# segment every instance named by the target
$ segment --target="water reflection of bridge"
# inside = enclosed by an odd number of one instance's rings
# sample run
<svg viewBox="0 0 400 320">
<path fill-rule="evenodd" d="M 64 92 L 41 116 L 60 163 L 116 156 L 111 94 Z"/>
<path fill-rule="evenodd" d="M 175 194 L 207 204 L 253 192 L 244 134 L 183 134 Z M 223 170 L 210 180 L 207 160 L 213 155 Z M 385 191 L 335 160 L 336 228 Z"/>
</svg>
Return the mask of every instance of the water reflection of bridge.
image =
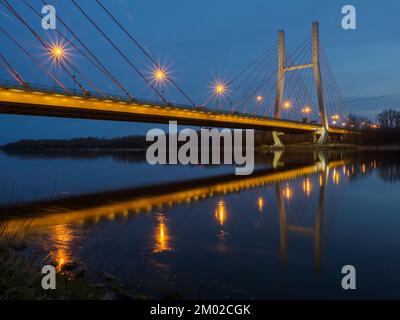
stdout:
<svg viewBox="0 0 400 320">
<path fill-rule="evenodd" d="M 288 245 L 288 233 L 295 233 L 314 237 L 316 269 L 319 269 L 321 257 L 321 245 L 322 223 L 324 213 L 325 191 L 330 170 L 345 165 L 344 161 L 335 161 L 328 163 L 324 157 L 320 157 L 320 160 L 310 164 L 299 164 L 276 169 L 258 171 L 248 177 L 227 175 L 153 186 L 85 195 L 71 198 L 17 205 L 0 208 L 1 213 L 10 216 L 5 230 L 7 234 L 25 230 L 28 223 L 30 231 L 35 232 L 55 230 L 60 226 L 89 224 L 98 222 L 102 219 L 110 220 L 128 218 L 142 212 L 200 200 L 268 185 L 274 185 L 275 187 L 279 218 L 280 242 L 280 252 L 282 264 L 286 264 Z M 292 191 L 286 187 L 282 187 L 282 183 L 302 177 L 307 177 L 316 174 L 320 174 L 319 180 L 320 186 L 319 190 L 318 205 L 313 229 L 288 223 L 285 202 L 285 198 L 290 197 Z M 158 232 L 156 237 L 165 237 L 169 233 L 164 223 L 164 228 Z M 221 208 L 217 207 L 215 212 L 216 218 L 219 222 L 226 217 L 221 217 Z M 305 192 L 310 192 L 310 186 L 306 183 L 303 187 Z M 158 246 L 160 250 L 168 247 L 168 243 L 162 242 L 162 246 Z M 258 198 L 259 205 L 263 205 Z M 21 213 L 15 218 L 17 212 Z"/>
<path fill-rule="evenodd" d="M 105 218 L 111 220 L 126 217 L 144 211 L 150 211 L 155 208 L 159 209 L 165 206 L 169 207 L 186 202 L 197 201 L 223 194 L 233 193 L 274 183 L 278 186 L 280 181 L 285 181 L 326 171 L 326 168 L 342 166 L 344 161 L 334 161 L 327 166 L 318 161 L 312 164 L 290 166 L 279 169 L 272 169 L 257 171 L 252 175 L 247 177 L 231 175 L 223 175 L 219 176 L 138 188 L 84 195 L 67 198 L 9 206 L 0 208 L 3 215 L 10 216 L 9 228 L 18 227 L 19 223 L 31 219 L 31 228 L 38 229 L 61 224 L 82 224 L 88 222 L 95 222 Z M 280 197 L 282 192 L 278 192 Z"/>
</svg>

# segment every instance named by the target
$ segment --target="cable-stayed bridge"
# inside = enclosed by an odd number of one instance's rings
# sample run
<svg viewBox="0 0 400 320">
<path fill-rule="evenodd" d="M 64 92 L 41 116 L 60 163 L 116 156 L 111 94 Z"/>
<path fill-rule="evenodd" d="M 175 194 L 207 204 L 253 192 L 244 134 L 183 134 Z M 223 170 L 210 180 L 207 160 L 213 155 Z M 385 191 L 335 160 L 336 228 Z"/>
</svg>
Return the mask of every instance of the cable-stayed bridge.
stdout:
<svg viewBox="0 0 400 320">
<path fill-rule="evenodd" d="M 19 40 L 12 30 L 8 30 L 0 24 L 0 35 L 41 72 L 44 81 L 53 81 L 55 86 L 36 85 L 26 80 L 23 74 L 13 66 L 13 53 L 0 51 L 0 66 L 11 79 L 0 83 L 0 113 L 7 114 L 137 122 L 164 123 L 174 120 L 181 124 L 198 126 L 259 129 L 272 131 L 275 144 L 281 145 L 280 135 L 286 132 L 309 132 L 319 136 L 319 144 L 327 143 L 328 133 L 341 135 L 355 133 L 346 126 L 343 100 L 319 38 L 319 26 L 317 22 L 313 22 L 311 34 L 293 51 L 287 50 L 283 30 L 278 33 L 278 41 L 226 82 L 216 81 L 203 103 L 197 103 L 137 40 L 116 16 L 99 0 L 93 2 L 148 60 L 154 71 L 149 77 L 129 54 L 81 4 L 74 0 L 70 0 L 72 6 L 97 33 L 99 40 L 110 45 L 121 62 L 121 71 L 132 70 L 146 85 L 151 93 L 157 95 L 157 101 L 140 100 L 108 65 L 107 61 L 103 61 L 63 16 L 56 14 L 60 26 L 55 30 L 60 42 L 53 43 L 45 38 L 37 27 L 30 25 L 26 17 L 27 11 L 32 16 L 42 17 L 32 1 L 22 0 L 25 15 L 8 0 L 0 0 L 2 6 L 49 56 L 54 62 L 54 68 L 50 68 L 29 50 L 29 46 Z M 97 71 L 98 77 L 88 76 L 83 66 L 78 67 L 66 52 L 72 52 Z M 170 86 L 186 101 L 187 105 L 171 103 L 162 90 L 166 86 Z M 109 95 L 96 83 L 100 78 L 119 90 L 121 95 Z M 74 88 L 68 88 L 62 80 L 59 74 L 73 82 Z M 46 5 L 44 0 L 37 2 Z"/>
</svg>

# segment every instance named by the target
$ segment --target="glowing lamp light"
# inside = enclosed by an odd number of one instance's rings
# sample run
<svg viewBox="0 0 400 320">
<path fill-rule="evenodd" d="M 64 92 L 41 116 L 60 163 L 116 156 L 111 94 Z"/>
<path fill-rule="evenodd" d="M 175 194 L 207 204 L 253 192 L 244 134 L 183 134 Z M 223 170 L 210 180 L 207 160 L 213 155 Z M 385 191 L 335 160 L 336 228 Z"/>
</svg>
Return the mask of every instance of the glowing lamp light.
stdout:
<svg viewBox="0 0 400 320">
<path fill-rule="evenodd" d="M 62 60 L 65 56 L 65 49 L 63 46 L 59 45 L 56 44 L 56 45 L 51 46 L 49 50 L 50 52 L 51 57 L 56 60 Z"/>
<path fill-rule="evenodd" d="M 309 178 L 307 178 L 307 179 L 303 181 L 303 192 L 308 196 L 310 196 L 312 191 L 312 186 L 311 182 Z"/>
<path fill-rule="evenodd" d="M 257 102 L 261 102 L 263 99 L 263 98 L 260 94 L 258 97 L 257 95 L 257 99 L 256 97 Z"/>
<path fill-rule="evenodd" d="M 292 105 L 290 101 L 288 100 L 287 100 L 283 103 L 283 107 L 286 109 L 292 108 L 291 107 Z"/>
<path fill-rule="evenodd" d="M 217 207 L 215 211 L 215 217 L 216 219 L 222 227 L 224 225 L 227 218 L 227 212 L 225 204 L 225 202 L 221 200 L 221 201 L 218 202 Z"/>
<path fill-rule="evenodd" d="M 287 184 L 283 190 L 283 195 L 287 200 L 291 200 L 292 196 L 293 196 L 293 192 L 289 184 Z"/>
<path fill-rule="evenodd" d="M 260 213 L 261 213 L 263 212 L 264 202 L 263 198 L 260 196 L 258 199 L 258 208 Z"/>
<path fill-rule="evenodd" d="M 221 82 L 217 82 L 216 84 L 215 82 L 214 89 L 214 94 L 218 96 L 221 96 L 225 94 L 226 90 L 226 86 L 225 84 Z"/>
<path fill-rule="evenodd" d="M 166 78 L 167 78 L 167 74 L 166 70 L 160 67 L 157 67 L 153 72 L 153 77 L 154 81 L 158 83 L 162 83 L 165 82 Z"/>
<path fill-rule="evenodd" d="M 302 108 L 302 113 L 308 114 L 311 113 L 312 110 L 310 106 L 304 106 L 306 107 Z"/>
</svg>

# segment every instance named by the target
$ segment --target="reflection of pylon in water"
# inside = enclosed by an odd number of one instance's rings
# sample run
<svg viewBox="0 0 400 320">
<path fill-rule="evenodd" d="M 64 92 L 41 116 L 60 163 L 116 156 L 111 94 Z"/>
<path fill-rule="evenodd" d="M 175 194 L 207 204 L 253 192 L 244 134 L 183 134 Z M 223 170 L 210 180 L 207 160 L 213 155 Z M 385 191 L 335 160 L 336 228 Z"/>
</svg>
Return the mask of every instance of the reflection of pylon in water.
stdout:
<svg viewBox="0 0 400 320">
<path fill-rule="evenodd" d="M 318 272 L 321 270 L 321 257 L 322 247 L 321 243 L 324 209 L 326 190 L 329 174 L 329 167 L 327 166 L 323 169 L 323 173 L 321 176 L 321 182 L 319 191 L 318 202 L 316 213 L 315 223 L 313 228 L 309 228 L 297 225 L 290 224 L 288 223 L 284 198 L 285 194 L 279 182 L 275 183 L 276 194 L 279 217 L 280 241 L 280 255 L 282 264 L 286 266 L 288 256 L 287 252 L 288 248 L 288 241 L 287 237 L 289 232 L 310 236 L 314 237 L 314 253 L 315 267 Z"/>
</svg>

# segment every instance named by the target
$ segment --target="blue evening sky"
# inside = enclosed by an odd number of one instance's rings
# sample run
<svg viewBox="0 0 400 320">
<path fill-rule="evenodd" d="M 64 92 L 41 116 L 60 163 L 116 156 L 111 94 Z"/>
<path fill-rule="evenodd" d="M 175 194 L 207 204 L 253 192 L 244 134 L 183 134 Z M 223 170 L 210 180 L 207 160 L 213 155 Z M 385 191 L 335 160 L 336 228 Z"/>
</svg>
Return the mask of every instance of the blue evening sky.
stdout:
<svg viewBox="0 0 400 320">
<path fill-rule="evenodd" d="M 332 1 L 314 0 L 206 0 L 202 1 L 166 0 L 103 0 L 103 2 L 153 55 L 169 68 L 174 78 L 197 103 L 203 102 L 209 93 L 210 82 L 217 77 L 228 79 L 276 40 L 278 29 L 286 30 L 286 45 L 293 49 L 311 33 L 311 21 L 319 20 L 321 29 L 321 40 L 346 103 L 347 111 L 374 118 L 379 111 L 388 107 L 400 109 L 400 18 L 400 2 L 396 0 L 372 1 L 368 0 Z M 86 136 L 108 137 L 142 133 L 155 125 L 131 123 L 75 120 L 1 115 L 0 120 L 0 144 L 27 138 L 68 138 Z M 55 5 L 57 12 L 113 72 L 124 85 L 138 97 L 154 99 L 154 95 L 85 19 L 71 4 L 70 0 L 53 0 L 48 3 Z M 122 32 L 102 12 L 94 0 L 77 1 L 135 61 L 148 75 L 150 71 L 149 64 L 129 42 Z M 28 82 L 51 85 L 53 81 L 49 80 L 0 32 L 0 51 L 24 77 Z M 26 29 L 9 14 L 4 7 L 0 5 L 0 25 L 14 35 L 34 55 L 45 62 L 47 58 L 39 44 Z M 71 50 L 70 59 L 106 92 L 119 94 L 118 90 L 114 88 L 82 58 Z M 9 0 L 36 30 L 47 39 L 58 41 L 55 32 L 41 30 L 41 21 L 20 1 Z M 341 25 L 341 7 L 346 4 L 353 4 L 357 10 L 357 30 L 342 30 Z M 186 102 L 176 92 L 166 88 L 166 93 L 171 101 Z M 40 0 L 29 0 L 31 4 L 40 11 L 42 6 Z M 59 78 L 71 87 L 71 80 L 60 74 Z M 10 79 L 4 70 L 0 70 L 0 79 Z M 60 31 L 65 30 L 58 24 Z M 50 68 L 52 63 L 46 62 Z"/>
</svg>

